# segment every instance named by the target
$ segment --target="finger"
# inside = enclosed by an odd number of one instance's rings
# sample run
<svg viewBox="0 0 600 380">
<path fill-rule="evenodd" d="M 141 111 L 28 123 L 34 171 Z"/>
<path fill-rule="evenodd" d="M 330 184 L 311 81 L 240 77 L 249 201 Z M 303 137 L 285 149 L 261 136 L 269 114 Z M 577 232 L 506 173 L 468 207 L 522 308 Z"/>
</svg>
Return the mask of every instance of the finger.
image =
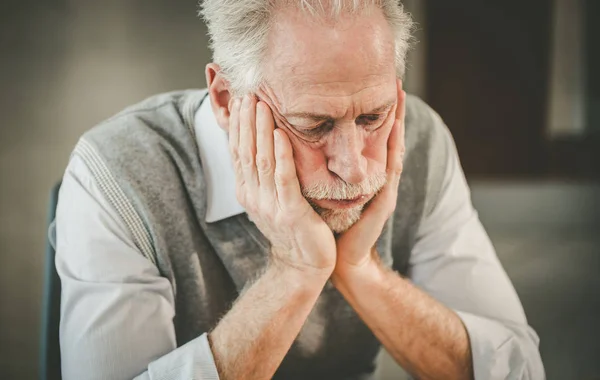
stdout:
<svg viewBox="0 0 600 380">
<path fill-rule="evenodd" d="M 254 189 L 258 186 L 258 181 L 255 164 L 256 148 L 256 101 L 254 96 L 246 95 L 243 100 L 240 112 L 239 143 L 238 147 L 242 171 L 243 177 L 247 185 Z"/>
<path fill-rule="evenodd" d="M 373 201 L 363 215 L 365 217 L 379 220 L 370 220 L 369 222 L 383 225 L 395 207 L 395 202 L 397 195 L 397 191 L 403 168 L 404 144 L 404 132 L 405 104 L 406 94 L 402 89 L 401 81 L 398 81 L 398 102 L 396 112 L 396 118 L 388 139 L 386 173 L 386 184 L 382 190 Z"/>
<path fill-rule="evenodd" d="M 261 191 L 265 198 L 272 200 L 275 194 L 274 173 L 275 166 L 274 149 L 274 122 L 271 110 L 267 104 L 263 102 L 258 102 L 256 112 L 256 136 L 257 142 L 256 164 L 258 175 L 258 180 Z"/>
<path fill-rule="evenodd" d="M 241 102 L 241 98 L 236 98 L 231 101 L 230 111 L 229 126 L 228 133 L 229 131 L 229 146 L 236 183 L 236 198 L 241 205 L 246 205 L 246 192 L 244 179 L 240 160 L 239 147 L 240 112 Z"/>
<path fill-rule="evenodd" d="M 275 182 L 277 195 L 280 205 L 284 210 L 297 204 L 304 199 L 302 196 L 294 162 L 292 146 L 285 132 L 280 129 L 274 130 L 275 152 Z"/>
<path fill-rule="evenodd" d="M 394 165 L 388 168 L 386 175 L 386 183 L 382 189 L 369 204 L 362 214 L 360 220 L 350 229 L 346 232 L 354 234 L 358 233 L 363 237 L 362 241 L 369 244 L 377 240 L 386 222 L 395 210 L 402 163 L 400 162 L 400 167 L 399 172 Z M 401 122 L 397 119 L 392 128 L 390 139 L 399 139 L 398 131 L 401 127 Z M 370 247 L 361 247 L 365 249 Z M 388 163 L 391 161 L 389 157 Z"/>
<path fill-rule="evenodd" d="M 406 94 L 402 89 L 401 81 L 398 81 L 398 98 L 396 112 L 396 118 L 388 139 L 386 172 L 388 173 L 388 178 L 390 173 L 394 175 L 400 176 L 402 169 L 402 165 L 405 148 L 405 104 Z"/>
<path fill-rule="evenodd" d="M 377 239 L 386 222 L 395 210 L 397 199 L 397 194 L 401 175 L 403 168 L 403 159 L 405 147 L 404 142 L 404 132 L 405 104 L 406 94 L 402 89 L 401 81 L 398 81 L 398 102 L 396 110 L 396 116 L 388 141 L 388 146 L 386 170 L 386 183 L 381 191 L 369 205 L 362 215 L 360 221 L 349 230 L 355 230 L 351 233 L 359 233 L 366 238 L 361 241 L 369 242 Z"/>
<path fill-rule="evenodd" d="M 231 101 L 228 135 L 229 143 L 229 148 L 231 155 L 234 168 L 236 174 L 241 173 L 241 169 L 239 161 L 239 153 L 238 149 L 239 143 L 239 117 L 241 101 L 239 98 L 236 98 Z"/>
</svg>

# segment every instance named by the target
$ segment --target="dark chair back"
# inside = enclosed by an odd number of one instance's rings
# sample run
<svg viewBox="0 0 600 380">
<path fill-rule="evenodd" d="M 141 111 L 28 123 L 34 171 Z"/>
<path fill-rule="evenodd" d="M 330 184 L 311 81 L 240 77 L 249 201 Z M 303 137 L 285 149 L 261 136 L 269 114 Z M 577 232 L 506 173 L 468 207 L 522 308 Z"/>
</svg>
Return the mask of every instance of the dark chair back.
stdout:
<svg viewBox="0 0 600 380">
<path fill-rule="evenodd" d="M 55 267 L 55 250 L 50 240 L 50 236 L 48 231 L 50 226 L 54 221 L 60 186 L 60 182 L 53 187 L 50 196 L 47 226 L 45 255 L 44 286 L 42 312 L 41 347 L 40 348 L 40 380 L 61 380 L 61 364 L 59 338 L 60 304 L 61 294 L 61 283 Z"/>
</svg>

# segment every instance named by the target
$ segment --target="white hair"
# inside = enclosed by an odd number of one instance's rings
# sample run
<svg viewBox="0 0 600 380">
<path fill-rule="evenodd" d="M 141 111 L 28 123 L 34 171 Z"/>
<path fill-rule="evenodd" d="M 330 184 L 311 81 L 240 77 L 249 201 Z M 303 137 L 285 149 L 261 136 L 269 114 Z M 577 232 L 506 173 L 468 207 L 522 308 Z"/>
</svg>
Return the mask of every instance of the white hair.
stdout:
<svg viewBox="0 0 600 380">
<path fill-rule="evenodd" d="M 379 6 L 394 33 L 396 73 L 400 79 L 404 76 L 406 55 L 412 41 L 413 22 L 410 15 L 406 13 L 398 0 L 201 0 L 200 14 L 207 25 L 214 62 L 220 66 L 222 74 L 230 84 L 233 93 L 242 94 L 256 90 L 263 80 L 261 65 L 267 50 L 267 40 L 275 10 L 282 7 L 293 7 L 313 17 L 322 17 L 335 22 L 342 14 L 357 14 L 372 5 Z"/>
</svg>

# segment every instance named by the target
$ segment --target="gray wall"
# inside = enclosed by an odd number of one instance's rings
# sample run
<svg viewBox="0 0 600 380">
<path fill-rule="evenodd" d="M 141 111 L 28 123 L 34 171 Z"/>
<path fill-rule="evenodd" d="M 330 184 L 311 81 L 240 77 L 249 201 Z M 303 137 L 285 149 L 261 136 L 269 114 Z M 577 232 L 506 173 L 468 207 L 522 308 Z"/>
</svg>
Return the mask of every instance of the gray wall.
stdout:
<svg viewBox="0 0 600 380">
<path fill-rule="evenodd" d="M 178 1 L 140 0 L 66 1 L 43 1 L 4 2 L 0 7 L 0 113 L 3 121 L 0 127 L 0 379 L 33 379 L 37 373 L 37 355 L 47 195 L 51 185 L 61 177 L 71 150 L 81 133 L 121 108 L 156 92 L 204 86 L 204 67 L 209 59 L 205 27 L 196 16 L 196 2 L 192 0 Z"/>
</svg>

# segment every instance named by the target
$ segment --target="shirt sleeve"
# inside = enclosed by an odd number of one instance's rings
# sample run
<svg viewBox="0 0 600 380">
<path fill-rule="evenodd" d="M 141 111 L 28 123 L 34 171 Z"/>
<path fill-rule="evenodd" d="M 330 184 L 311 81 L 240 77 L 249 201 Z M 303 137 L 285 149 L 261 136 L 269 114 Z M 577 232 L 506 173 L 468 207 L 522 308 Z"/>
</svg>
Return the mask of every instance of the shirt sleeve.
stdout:
<svg viewBox="0 0 600 380">
<path fill-rule="evenodd" d="M 476 380 L 495 380 L 504 379 L 535 380 L 546 379 L 539 351 L 539 338 L 527 322 L 524 311 L 515 290 L 497 257 L 494 249 L 471 203 L 470 192 L 460 165 L 457 152 L 449 132 L 444 128 L 447 153 L 445 178 L 439 199 L 429 214 L 425 216 L 420 226 L 409 264 L 409 276 L 415 284 L 456 312 L 466 327 L 470 340 L 474 370 Z"/>
<path fill-rule="evenodd" d="M 77 155 L 73 155 L 65 173 L 59 195 L 56 218 L 56 267 L 62 284 L 60 334 L 63 380 L 143 379 L 148 380 L 219 379 L 206 333 L 178 348 L 173 321 L 175 313 L 173 290 L 169 281 L 160 275 L 158 270 L 136 247 L 130 232 L 100 190 L 86 165 Z"/>
</svg>

